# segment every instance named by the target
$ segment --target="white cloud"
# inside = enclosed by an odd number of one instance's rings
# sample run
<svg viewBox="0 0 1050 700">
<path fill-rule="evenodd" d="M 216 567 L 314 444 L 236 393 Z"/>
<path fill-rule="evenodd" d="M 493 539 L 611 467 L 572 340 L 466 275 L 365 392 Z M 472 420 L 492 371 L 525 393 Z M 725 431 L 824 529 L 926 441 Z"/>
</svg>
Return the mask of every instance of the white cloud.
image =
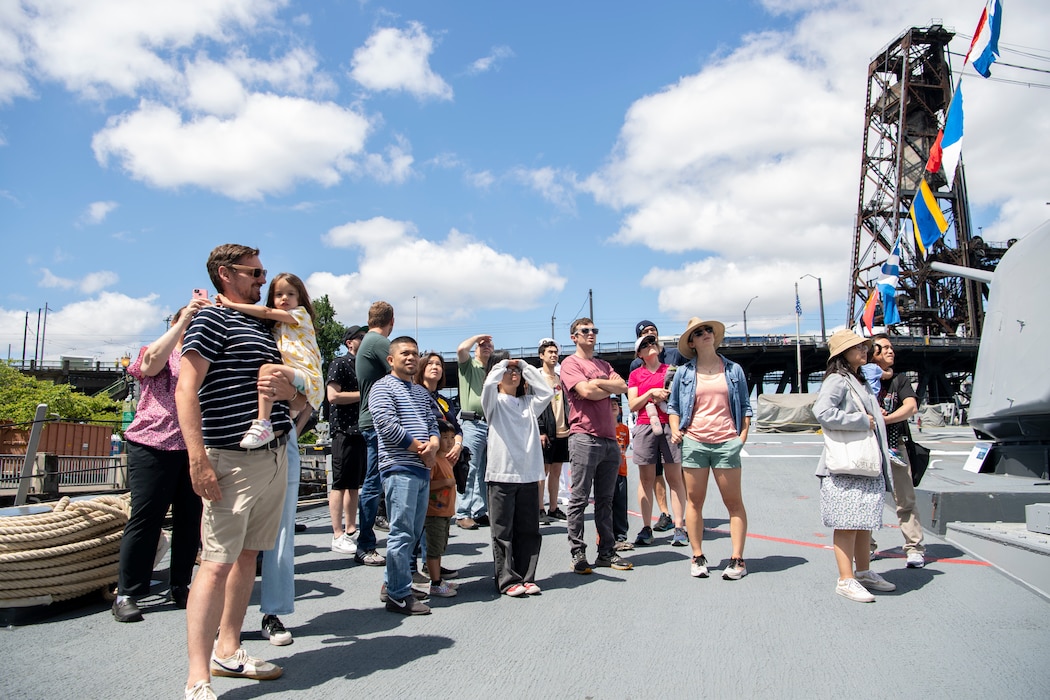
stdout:
<svg viewBox="0 0 1050 700">
<path fill-rule="evenodd" d="M 322 238 L 322 242 L 329 247 L 342 248 L 360 247 L 366 250 L 385 248 L 397 243 L 418 231 L 412 222 L 392 220 L 381 216 L 370 219 L 351 222 L 331 229 Z"/>
<path fill-rule="evenodd" d="M 297 181 L 313 181 L 328 187 L 340 182 L 342 175 L 357 168 L 351 158 L 362 151 L 371 124 L 364 116 L 330 102 L 319 103 L 300 98 L 258 93 L 250 94 L 236 115 L 225 120 L 207 114 L 187 121 L 174 108 L 143 100 L 136 111 L 109 119 L 107 126 L 92 139 L 96 159 L 105 166 L 114 157 L 131 176 L 158 187 L 175 188 L 187 185 L 213 190 L 237 200 L 249 200 L 289 190 Z"/>
<path fill-rule="evenodd" d="M 395 143 L 387 147 L 385 156 L 373 153 L 364 158 L 364 171 L 379 182 L 399 184 L 407 180 L 413 173 L 412 165 L 414 161 L 408 141 L 403 136 L 398 136 Z"/>
<path fill-rule="evenodd" d="M 87 209 L 81 217 L 81 222 L 88 224 L 98 224 L 105 220 L 109 213 L 113 211 L 119 206 L 117 202 L 109 201 L 98 201 L 90 204 Z"/>
<path fill-rule="evenodd" d="M 501 252 L 454 229 L 443 242 L 416 237 L 417 229 L 413 223 L 378 217 L 366 221 L 355 221 L 333 229 L 323 239 L 328 246 L 345 248 L 356 247 L 362 250 L 357 272 L 341 275 L 321 271 L 310 276 L 308 286 L 315 297 L 326 293 L 343 320 L 363 318 L 372 299 L 384 299 L 403 309 L 413 305 L 412 296 L 420 300 L 420 327 L 430 327 L 472 317 L 477 311 L 497 309 L 523 310 L 533 307 L 548 294 L 563 289 L 566 282 L 554 264 L 539 264 Z"/>
<path fill-rule="evenodd" d="M 434 98 L 451 101 L 453 94 L 452 88 L 430 68 L 429 57 L 433 50 L 433 40 L 419 22 L 412 22 L 406 29 L 390 28 L 380 28 L 366 40 L 365 45 L 354 51 L 350 76 L 370 91 L 405 91 L 420 99 Z"/>
<path fill-rule="evenodd" d="M 59 308 L 48 308 L 43 358 L 47 361 L 57 361 L 61 355 L 69 355 L 93 357 L 108 365 L 127 352 L 134 354 L 141 346 L 150 343 L 163 333 L 165 325 L 164 318 L 174 310 L 158 306 L 156 294 L 136 299 L 119 293 L 103 292 L 92 298 Z M 25 328 L 25 310 L 0 309 L 0 343 L 21 349 Z M 30 327 L 28 357 L 32 358 L 35 327 L 35 323 Z"/>
<path fill-rule="evenodd" d="M 87 295 L 93 294 L 117 283 L 120 279 L 116 273 L 109 271 L 101 271 L 89 273 L 79 280 L 60 277 L 54 274 L 48 268 L 41 268 L 42 277 L 39 286 L 47 288 L 70 289 L 77 288 L 83 293 Z"/>
<path fill-rule="evenodd" d="M 93 294 L 107 287 L 113 286 L 120 280 L 116 273 L 109 271 L 100 271 L 87 274 L 81 281 L 79 285 L 80 291 L 86 294 Z"/>
<path fill-rule="evenodd" d="M 26 73 L 27 57 L 24 44 L 24 31 L 30 20 L 26 10 L 20 2 L 5 0 L 0 3 L 0 104 L 5 104 L 17 98 L 30 96 L 32 92 Z M 0 146 L 3 142 L 0 137 Z"/>
<path fill-rule="evenodd" d="M 75 280 L 60 277 L 55 275 L 47 268 L 41 268 L 42 278 L 40 282 L 40 286 L 48 288 L 71 289 L 77 285 Z"/>
<path fill-rule="evenodd" d="M 232 38 L 236 30 L 250 29 L 270 20 L 286 0 L 181 0 L 177 2 L 128 2 L 124 0 L 27 0 L 33 19 L 28 23 L 24 39 L 29 46 L 28 57 L 35 69 L 48 78 L 60 81 L 70 90 L 92 97 L 103 97 L 109 93 L 132 95 L 144 85 L 155 85 L 166 91 L 179 83 L 179 72 L 168 56 L 173 52 L 187 48 L 203 39 L 224 42 Z"/>
<path fill-rule="evenodd" d="M 576 175 L 571 171 L 549 167 L 534 169 L 517 168 L 512 171 L 512 176 L 538 193 L 546 200 L 566 211 L 575 212 L 575 193 L 577 189 Z"/>
<path fill-rule="evenodd" d="M 943 17 L 945 26 L 971 33 L 980 9 L 943 0 L 922 4 L 891 0 L 875 5 L 857 0 L 843 1 L 766 0 L 771 11 L 799 18 L 788 30 L 746 36 L 740 48 L 709 61 L 702 70 L 637 101 L 629 108 L 616 144 L 605 165 L 585 179 L 579 187 L 623 215 L 612 241 L 678 254 L 683 261 L 677 270 L 653 269 L 643 283 L 660 290 L 661 310 L 688 316 L 698 312 L 736 318 L 757 287 L 764 292 L 748 316 L 774 296 L 787 312 L 765 309 L 770 320 L 790 321 L 794 282 L 802 273 L 822 276 L 829 306 L 845 297 L 856 209 L 867 67 L 873 55 L 908 26 L 926 26 L 931 16 Z M 970 78 L 967 83 L 965 160 L 971 204 L 998 207 L 999 220 L 983 231 L 989 240 L 1005 240 L 1011 231 L 1028 231 L 1045 218 L 1045 193 L 1050 187 L 1050 176 L 1029 153 L 1050 146 L 1050 122 L 1044 118 L 1045 92 Z M 1011 43 L 1040 46 L 1047 13 L 1039 0 L 1017 0 L 1007 9 Z M 966 40 L 957 37 L 951 49 L 965 48 Z M 1008 69 L 992 68 L 1000 76 Z"/>
<path fill-rule="evenodd" d="M 471 75 L 478 75 L 493 70 L 498 70 L 502 62 L 506 59 L 514 56 L 513 50 L 506 46 L 498 46 L 493 48 L 491 53 L 487 56 L 478 59 L 472 62 L 466 72 Z"/>
</svg>

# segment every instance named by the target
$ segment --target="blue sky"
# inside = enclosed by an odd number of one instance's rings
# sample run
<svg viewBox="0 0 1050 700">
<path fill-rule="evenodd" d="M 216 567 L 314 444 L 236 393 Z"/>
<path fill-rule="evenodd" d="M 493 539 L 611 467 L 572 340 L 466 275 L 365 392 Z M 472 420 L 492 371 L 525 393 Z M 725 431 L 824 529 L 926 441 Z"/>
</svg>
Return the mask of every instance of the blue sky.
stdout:
<svg viewBox="0 0 1050 700">
<path fill-rule="evenodd" d="M 44 357 L 89 356 L 108 362 L 160 335 L 164 318 L 208 282 L 203 262 L 213 246 L 229 241 L 257 246 L 268 270 L 296 272 L 316 297 L 327 293 L 343 324 L 362 323 L 370 302 L 380 298 L 395 304 L 398 334 L 417 332 L 423 347 L 451 351 L 465 337 L 486 331 L 503 347 L 531 346 L 551 332 L 568 344 L 568 323 L 586 309 L 590 289 L 601 342 L 632 341 L 635 321 L 652 318 L 669 335 L 695 315 L 721 319 L 739 336 L 746 304 L 750 333 L 794 333 L 794 283 L 804 274 L 822 277 L 828 328 L 843 325 L 859 173 L 866 71 L 870 58 L 909 26 L 927 26 L 933 17 L 959 32 L 950 49 L 963 54 L 984 3 L 867 1 L 477 3 L 257 0 L 0 0 L 0 217 L 6 262 L 0 301 L 0 340 L 9 356 L 21 359 L 26 313 L 32 357 L 38 309 L 49 306 Z M 967 84 L 965 160 L 974 224 L 989 241 L 1022 236 L 1047 218 L 1050 176 L 1039 158 L 1050 147 L 1049 90 L 974 79 Z M 1042 0 L 1006 0 L 1001 61 L 1050 69 L 1049 11 Z M 804 332 L 820 330 L 816 282 L 800 282 Z M 997 65 L 994 77 L 1050 84 L 1042 75 Z"/>
</svg>

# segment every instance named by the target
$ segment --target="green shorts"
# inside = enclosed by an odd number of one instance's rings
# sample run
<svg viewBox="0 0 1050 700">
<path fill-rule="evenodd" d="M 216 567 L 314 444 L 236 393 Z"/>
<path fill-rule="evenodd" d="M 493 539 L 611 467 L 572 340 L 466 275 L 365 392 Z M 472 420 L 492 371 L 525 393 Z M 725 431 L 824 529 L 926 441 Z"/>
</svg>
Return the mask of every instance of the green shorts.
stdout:
<svg viewBox="0 0 1050 700">
<path fill-rule="evenodd" d="M 682 468 L 724 468 L 729 469 L 741 467 L 740 454 L 744 443 L 738 437 L 722 443 L 700 443 L 684 435 L 682 446 Z"/>
</svg>

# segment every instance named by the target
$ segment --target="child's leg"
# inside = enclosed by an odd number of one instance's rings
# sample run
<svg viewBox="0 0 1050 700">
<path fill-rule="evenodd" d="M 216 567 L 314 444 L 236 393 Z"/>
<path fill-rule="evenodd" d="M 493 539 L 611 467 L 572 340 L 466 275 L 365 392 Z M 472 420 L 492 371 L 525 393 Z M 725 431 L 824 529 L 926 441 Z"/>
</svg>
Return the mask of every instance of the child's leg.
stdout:
<svg viewBox="0 0 1050 700">
<path fill-rule="evenodd" d="M 297 371 L 287 365 L 271 364 L 264 364 L 259 371 L 259 378 L 276 374 L 283 374 L 291 384 L 301 391 L 305 388 L 296 382 L 297 376 Z M 263 421 L 268 421 L 272 412 L 274 400 L 272 396 L 267 392 L 259 391 L 259 410 L 257 419 Z"/>
</svg>

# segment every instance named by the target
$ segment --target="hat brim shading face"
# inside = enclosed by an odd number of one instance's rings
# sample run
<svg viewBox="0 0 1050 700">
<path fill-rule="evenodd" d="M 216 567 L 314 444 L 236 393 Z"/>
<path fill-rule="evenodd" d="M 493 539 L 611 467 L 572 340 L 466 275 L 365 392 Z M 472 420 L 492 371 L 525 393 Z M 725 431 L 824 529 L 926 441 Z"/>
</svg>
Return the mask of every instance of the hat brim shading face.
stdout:
<svg viewBox="0 0 1050 700">
<path fill-rule="evenodd" d="M 692 334 L 696 329 L 702 326 L 710 326 L 714 331 L 714 344 L 716 348 L 722 344 L 725 334 L 725 326 L 722 322 L 713 320 L 703 320 L 697 316 L 690 319 L 685 330 L 680 337 L 678 343 L 679 352 L 685 357 L 691 359 L 696 356 L 696 352 L 694 348 L 690 346 L 689 341 Z"/>
<path fill-rule="evenodd" d="M 871 339 L 861 337 L 851 330 L 846 329 L 834 332 L 828 341 L 829 359 L 841 354 L 849 349 L 858 345 L 868 345 L 872 342 Z"/>
</svg>

